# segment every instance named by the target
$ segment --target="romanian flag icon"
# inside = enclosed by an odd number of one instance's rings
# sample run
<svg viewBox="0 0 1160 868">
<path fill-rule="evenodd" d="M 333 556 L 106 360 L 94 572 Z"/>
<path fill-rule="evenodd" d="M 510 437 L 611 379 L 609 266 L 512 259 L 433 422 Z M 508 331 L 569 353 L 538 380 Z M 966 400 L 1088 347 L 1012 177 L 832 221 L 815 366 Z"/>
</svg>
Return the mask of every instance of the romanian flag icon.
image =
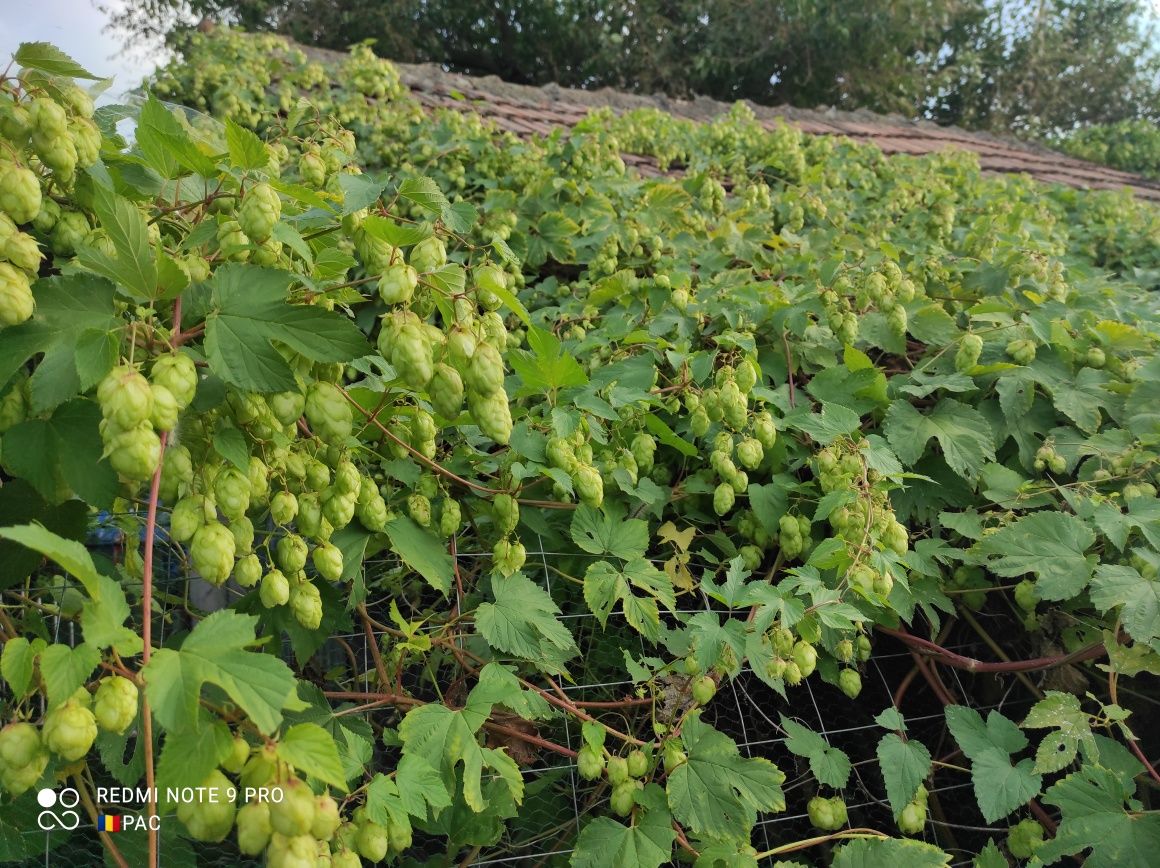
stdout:
<svg viewBox="0 0 1160 868">
<path fill-rule="evenodd" d="M 118 815 L 113 815 L 99 814 L 97 821 L 97 831 L 102 832 L 117 832 L 122 831 L 122 817 Z"/>
</svg>

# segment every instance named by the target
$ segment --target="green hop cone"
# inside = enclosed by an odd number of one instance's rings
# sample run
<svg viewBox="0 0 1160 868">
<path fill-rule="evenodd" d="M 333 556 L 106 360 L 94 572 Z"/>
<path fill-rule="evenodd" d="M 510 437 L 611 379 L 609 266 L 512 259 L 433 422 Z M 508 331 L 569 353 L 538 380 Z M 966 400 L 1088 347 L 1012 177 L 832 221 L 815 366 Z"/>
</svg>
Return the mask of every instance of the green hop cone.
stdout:
<svg viewBox="0 0 1160 868">
<path fill-rule="evenodd" d="M 578 753 L 577 758 L 577 770 L 582 779 L 590 781 L 599 779 L 603 773 L 605 764 L 603 755 L 599 749 L 585 743 Z"/>
<path fill-rule="evenodd" d="M 100 729 L 119 735 L 124 732 L 136 717 L 138 708 L 138 689 L 134 683 L 128 679 L 120 676 L 102 678 L 93 701 L 93 711 L 95 719 Z"/>
<path fill-rule="evenodd" d="M 338 388 L 333 383 L 314 381 L 309 388 L 304 405 L 304 413 L 312 431 L 326 442 L 340 445 L 350 438 L 353 428 L 353 415 L 352 408 Z"/>
<path fill-rule="evenodd" d="M 315 800 L 315 812 L 310 831 L 312 837 L 320 841 L 331 841 L 342 822 L 337 802 L 328 794 L 319 796 Z"/>
<path fill-rule="evenodd" d="M 736 494 L 732 485 L 728 483 L 720 483 L 714 491 L 713 498 L 713 507 L 716 514 L 720 516 L 726 515 L 734 506 Z"/>
<path fill-rule="evenodd" d="M 233 466 L 222 469 L 214 480 L 214 496 L 217 506 L 226 517 L 233 519 L 242 517 L 249 508 L 251 496 L 251 486 L 248 476 Z"/>
<path fill-rule="evenodd" d="M 323 614 L 323 606 L 319 590 L 312 582 L 304 581 L 296 584 L 290 589 L 288 601 L 295 618 L 302 627 L 311 630 L 318 629 L 321 623 Z"/>
<path fill-rule="evenodd" d="M 279 569 L 271 569 L 262 578 L 260 587 L 259 596 L 262 605 L 267 608 L 274 608 L 285 604 L 289 601 L 290 593 L 290 586 L 287 577 Z"/>
<path fill-rule="evenodd" d="M 170 392 L 180 410 L 184 410 L 192 402 L 199 379 L 195 364 L 190 357 L 180 353 L 159 356 L 152 365 L 151 380 L 154 385 L 161 386 Z"/>
<path fill-rule="evenodd" d="M 706 705 L 712 700 L 716 693 L 717 689 L 716 681 L 710 675 L 704 675 L 695 679 L 691 685 L 691 693 L 695 701 L 700 705 Z"/>
<path fill-rule="evenodd" d="M 185 496 L 175 504 L 170 519 L 170 535 L 176 542 L 186 542 L 192 539 L 195 533 L 205 523 L 206 501 L 203 496 Z"/>
<path fill-rule="evenodd" d="M 387 304 L 405 304 L 411 300 L 418 285 L 419 279 L 418 273 L 414 267 L 399 262 L 388 266 L 382 273 L 377 284 L 378 293 L 383 302 Z"/>
<path fill-rule="evenodd" d="M 493 569 L 505 577 L 510 576 L 519 571 L 526 561 L 526 550 L 522 543 L 505 539 L 497 542 L 493 550 Z"/>
<path fill-rule="evenodd" d="M 172 431 L 177 426 L 180 409 L 176 399 L 166 387 L 154 383 L 151 387 L 153 395 L 153 405 L 149 421 L 153 429 L 164 432 Z"/>
<path fill-rule="evenodd" d="M 482 432 L 488 437 L 500 445 L 506 445 L 510 440 L 513 424 L 507 395 L 501 390 L 489 395 L 483 395 L 470 389 L 467 393 L 469 409 L 474 420 Z"/>
<path fill-rule="evenodd" d="M 40 779 L 47 767 L 50 757 L 41 740 L 41 733 L 31 723 L 17 722 L 0 729 L 0 786 L 16 797 L 34 786 Z"/>
<path fill-rule="evenodd" d="M 978 335 L 970 333 L 962 338 L 955 356 L 955 369 L 960 373 L 966 373 L 975 367 L 978 363 L 983 347 L 982 338 Z"/>
<path fill-rule="evenodd" d="M 273 831 L 288 837 L 308 834 L 313 823 L 316 809 L 315 796 L 308 786 L 303 781 L 292 777 L 281 784 L 282 800 L 270 803 L 270 818 Z"/>
<path fill-rule="evenodd" d="M 489 395 L 503 390 L 504 376 L 504 365 L 502 357 L 496 347 L 489 343 L 484 342 L 477 345 L 466 373 L 466 383 L 474 391 L 483 395 Z"/>
<path fill-rule="evenodd" d="M 152 410 L 153 393 L 148 380 L 130 366 L 119 366 L 110 371 L 98 386 L 97 397 L 104 417 L 114 423 L 119 429 L 126 431 L 148 421 Z"/>
<path fill-rule="evenodd" d="M 424 389 L 434 376 L 434 364 L 431 347 L 422 326 L 412 323 L 406 323 L 398 331 L 391 350 L 390 361 L 406 384 L 411 388 L 417 390 Z"/>
<path fill-rule="evenodd" d="M 328 581 L 335 582 L 341 578 L 344 566 L 342 554 L 338 547 L 327 542 L 319 545 L 313 550 L 311 558 L 315 568 L 319 575 Z"/>
<path fill-rule="evenodd" d="M 862 683 L 860 675 L 856 669 L 851 669 L 847 668 L 840 671 L 838 677 L 838 684 L 839 688 L 845 695 L 851 699 L 855 698 L 860 694 L 862 687 Z"/>
<path fill-rule="evenodd" d="M 147 422 L 117 434 L 108 447 L 109 464 L 122 476 L 132 481 L 144 481 L 152 478 L 160 463 L 162 454 L 160 439 Z"/>
<path fill-rule="evenodd" d="M 255 185 L 244 195 L 241 206 L 238 210 L 238 222 L 242 230 L 249 239 L 258 245 L 268 240 L 281 215 L 281 201 L 277 193 L 267 184 L 263 182 Z"/>
<path fill-rule="evenodd" d="M 355 847 L 360 856 L 372 863 L 379 862 L 386 858 L 390 843 L 387 829 L 377 823 L 367 820 L 359 826 L 355 840 Z"/>
<path fill-rule="evenodd" d="M 280 569 L 287 574 L 293 575 L 304 569 L 309 552 L 307 543 L 302 537 L 296 534 L 290 534 L 280 538 L 276 546 L 275 557 Z"/>
<path fill-rule="evenodd" d="M 250 588 L 256 586 L 262 577 L 262 566 L 257 554 L 251 553 L 239 558 L 234 567 L 233 578 L 242 588 Z"/>
<path fill-rule="evenodd" d="M 284 490 L 275 493 L 270 501 L 270 514 L 275 523 L 282 526 L 288 526 L 298 514 L 299 504 L 297 497 L 289 491 Z"/>
<path fill-rule="evenodd" d="M 92 711 L 82 705 L 75 699 L 70 699 L 46 715 L 42 735 L 45 746 L 65 760 L 71 762 L 81 759 L 88 753 L 97 735 L 97 723 Z"/>
<path fill-rule="evenodd" d="M 179 802 L 176 813 L 178 818 L 194 840 L 206 842 L 219 842 L 225 839 L 233 827 L 236 813 L 235 803 L 229 796 L 236 788 L 220 770 L 214 769 L 195 792 L 194 800 Z"/>
<path fill-rule="evenodd" d="M 496 494 L 493 500 L 493 508 L 498 531 L 502 534 L 508 534 L 514 531 L 519 523 L 519 506 L 515 498 L 507 493 Z"/>
<path fill-rule="evenodd" d="M 17 225 L 31 222 L 40 211 L 42 198 L 40 185 L 36 176 L 30 169 L 10 162 L 0 162 L 0 209 Z"/>
<path fill-rule="evenodd" d="M 236 542 L 233 535 L 228 528 L 216 521 L 210 521 L 205 524 L 195 533 L 190 549 L 190 556 L 194 567 L 203 579 L 215 585 L 221 585 L 228 579 L 233 570 L 236 550 Z"/>
<path fill-rule="evenodd" d="M 412 249 L 408 258 L 411 266 L 419 272 L 432 272 L 444 266 L 447 261 L 446 247 L 439 237 L 433 235 L 415 245 Z"/>
<path fill-rule="evenodd" d="M 925 803 L 916 800 L 909 803 L 905 806 L 900 814 L 897 822 L 900 831 L 908 835 L 920 835 L 925 826 L 927 810 Z"/>
<path fill-rule="evenodd" d="M 595 508 L 599 508 L 603 501 L 603 480 L 598 470 L 586 464 L 578 464 L 571 474 L 571 480 L 577 495 L 582 503 Z"/>
<path fill-rule="evenodd" d="M 238 849 L 244 856 L 259 856 L 266 848 L 271 838 L 270 808 L 269 804 L 261 802 L 249 802 L 237 811 L 236 821 Z"/>
<path fill-rule="evenodd" d="M 446 419 L 453 420 L 457 418 L 462 409 L 465 395 L 463 381 L 458 372 L 452 367 L 443 362 L 435 366 L 431 381 L 427 384 L 427 389 L 432 405 L 437 412 Z"/>
<path fill-rule="evenodd" d="M 35 304 L 28 277 L 24 272 L 5 262 L 0 262 L 0 327 L 13 326 L 25 322 L 33 315 Z"/>
<path fill-rule="evenodd" d="M 1021 821 L 1009 829 L 1007 843 L 1008 849 L 1012 855 L 1018 859 L 1030 859 L 1044 843 L 1044 830 L 1040 823 L 1029 818 Z"/>
<path fill-rule="evenodd" d="M 803 640 L 795 643 L 792 654 L 793 660 L 797 666 L 803 678 L 809 677 L 815 670 L 817 662 L 817 652 L 811 644 Z"/>
</svg>

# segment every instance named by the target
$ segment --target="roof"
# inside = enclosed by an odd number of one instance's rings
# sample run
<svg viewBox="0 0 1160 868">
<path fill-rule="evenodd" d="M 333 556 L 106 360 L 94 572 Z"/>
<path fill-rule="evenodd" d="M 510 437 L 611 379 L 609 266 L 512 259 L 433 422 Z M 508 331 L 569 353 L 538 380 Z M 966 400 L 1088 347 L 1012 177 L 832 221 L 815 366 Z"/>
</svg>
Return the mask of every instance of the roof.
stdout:
<svg viewBox="0 0 1160 868">
<path fill-rule="evenodd" d="M 862 111 L 806 110 L 787 106 L 769 107 L 746 102 L 762 124 L 770 128 L 780 119 L 811 134 L 845 136 L 857 141 L 874 143 L 886 154 L 921 155 L 952 147 L 976 152 L 983 171 L 1026 174 L 1040 181 L 1087 189 L 1131 189 L 1138 198 L 1160 203 L 1160 182 L 1084 161 L 1017 139 Z M 630 94 L 608 89 L 588 91 L 550 85 L 539 87 L 508 83 L 494 76 L 476 77 L 447 72 L 435 64 L 396 64 L 402 81 L 420 105 L 476 112 L 503 129 L 521 136 L 550 133 L 555 128 L 573 126 L 596 108 L 610 108 L 617 113 L 642 108 L 656 108 L 680 118 L 706 121 L 729 111 L 731 104 L 700 97 L 689 100 Z M 626 154 L 624 160 L 646 174 L 660 173 L 650 157 Z M 343 54 L 304 46 L 303 50 L 320 60 L 335 61 Z"/>
</svg>

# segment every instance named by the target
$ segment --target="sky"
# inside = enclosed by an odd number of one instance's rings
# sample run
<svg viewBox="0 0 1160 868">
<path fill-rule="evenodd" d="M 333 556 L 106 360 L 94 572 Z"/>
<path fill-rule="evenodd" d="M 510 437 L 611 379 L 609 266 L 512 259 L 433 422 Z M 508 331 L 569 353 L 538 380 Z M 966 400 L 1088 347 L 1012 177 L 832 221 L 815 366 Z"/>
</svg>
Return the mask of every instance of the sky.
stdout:
<svg viewBox="0 0 1160 868">
<path fill-rule="evenodd" d="M 0 59 L 9 56 L 21 42 L 50 41 L 95 75 L 114 78 L 114 84 L 98 102 L 117 102 L 121 94 L 136 87 L 159 61 L 158 53 L 139 50 L 125 54 L 117 37 L 104 31 L 108 18 L 89 0 L 0 0 Z"/>
</svg>

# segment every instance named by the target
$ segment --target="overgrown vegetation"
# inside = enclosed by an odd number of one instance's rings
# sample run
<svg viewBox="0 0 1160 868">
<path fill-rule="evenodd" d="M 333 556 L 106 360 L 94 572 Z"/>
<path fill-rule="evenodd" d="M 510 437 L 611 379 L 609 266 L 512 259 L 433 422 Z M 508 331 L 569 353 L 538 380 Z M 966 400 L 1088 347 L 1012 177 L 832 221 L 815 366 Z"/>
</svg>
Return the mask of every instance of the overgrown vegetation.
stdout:
<svg viewBox="0 0 1160 868">
<path fill-rule="evenodd" d="M 1051 143 L 1070 155 L 1155 179 L 1160 178 L 1160 129 L 1154 121 L 1144 120 L 1126 120 L 1114 124 L 1096 125 L 1081 128 Z"/>
<path fill-rule="evenodd" d="M 219 799 L 161 805 L 161 833 L 103 836 L 111 859 L 134 865 L 195 863 L 211 841 L 274 866 L 469 863 L 502 841 L 575 866 L 946 865 L 965 848 L 978 865 L 1049 864 L 1083 853 L 1089 865 L 1148 866 L 1160 841 L 1149 717 L 1160 666 L 1158 461 L 1160 213 L 1125 193 L 1085 192 L 981 174 L 968 153 L 888 158 L 869 146 L 759 127 L 743 108 L 705 127 L 654 113 L 592 116 L 575 129 L 522 142 L 460 112 L 423 115 L 403 93 L 394 70 L 362 48 L 328 71 L 274 37 L 196 36 L 139 106 L 93 109 L 76 65 L 46 44 L 22 45 L 2 90 L 0 373 L 4 727 L 0 734 L 4 853 L 20 858 L 38 787 L 68 782 L 90 800 L 98 782 L 205 787 Z M 717 694 L 748 678 L 770 692 L 765 753 L 741 754 Z M 873 716 L 879 727 L 866 759 L 852 757 L 796 718 L 813 693 L 824 694 L 836 720 Z M 866 709 L 862 676 L 881 646 L 914 650 L 915 668 Z M 578 836 L 530 828 L 529 808 L 563 790 L 585 811 Z M 80 542 L 96 509 L 111 510 L 125 533 L 121 557 L 95 558 Z M 1027 714 L 976 711 L 986 677 L 1026 697 Z M 790 810 L 809 819 L 770 847 L 755 846 L 758 821 Z M 985 637 L 983 661 L 947 648 L 961 624 Z M 624 168 L 627 151 L 681 170 L 646 180 Z M 199 612 L 197 582 L 228 588 L 228 606 Z M 848 810 L 843 793 L 868 786 L 884 810 Z M 281 787 L 283 802 L 228 799 L 248 785 Z M 943 705 L 935 731 L 917 727 L 920 696 Z M 159 587 L 160 552 L 179 559 L 178 585 Z M 576 777 L 539 774 L 557 757 L 574 760 Z M 973 785 L 948 801 L 937 796 L 947 779 Z M 132 145 L 114 127 L 124 116 L 136 122 Z"/>
</svg>

